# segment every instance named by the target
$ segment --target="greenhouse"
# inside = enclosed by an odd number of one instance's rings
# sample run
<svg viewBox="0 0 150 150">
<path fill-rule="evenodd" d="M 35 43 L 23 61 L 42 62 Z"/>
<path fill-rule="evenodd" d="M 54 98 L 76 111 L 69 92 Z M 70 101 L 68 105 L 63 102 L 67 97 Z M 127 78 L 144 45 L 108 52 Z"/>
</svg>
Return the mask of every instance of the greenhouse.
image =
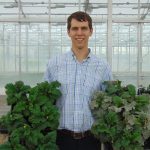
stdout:
<svg viewBox="0 0 150 150">
<path fill-rule="evenodd" d="M 14 84 L 18 81 L 23 81 L 24 84 L 32 87 L 44 81 L 44 76 L 49 60 L 57 56 L 65 54 L 71 50 L 71 41 L 67 29 L 67 18 L 73 13 L 77 11 L 85 12 L 91 16 L 93 24 L 93 30 L 92 35 L 89 39 L 88 46 L 93 54 L 100 59 L 105 59 L 108 63 L 112 72 L 112 79 L 115 81 L 121 81 L 121 85 L 124 86 L 131 84 L 135 87 L 136 93 L 142 87 L 146 88 L 149 87 L 149 95 L 150 93 L 150 18 L 150 0 L 70 0 L 0 0 L 0 116 L 7 113 L 10 108 L 6 103 L 6 85 L 10 83 Z M 65 88 L 71 87 L 70 78 L 67 82 L 69 86 Z M 90 76 L 97 73 L 93 72 L 86 76 Z M 78 75 L 74 82 L 78 83 Z M 96 84 L 91 82 L 95 79 L 86 84 Z M 61 90 L 64 92 L 66 88 Z M 98 77 L 94 77 L 97 79 L 98 82 Z"/>
</svg>

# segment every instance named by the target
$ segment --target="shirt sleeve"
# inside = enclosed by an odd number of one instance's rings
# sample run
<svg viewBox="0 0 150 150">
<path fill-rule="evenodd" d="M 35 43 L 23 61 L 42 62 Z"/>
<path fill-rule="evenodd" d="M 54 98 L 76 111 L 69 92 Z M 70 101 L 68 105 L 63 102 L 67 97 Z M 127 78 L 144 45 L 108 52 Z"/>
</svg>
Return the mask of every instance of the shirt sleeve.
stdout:
<svg viewBox="0 0 150 150">
<path fill-rule="evenodd" d="M 44 74 L 43 80 L 46 81 L 51 82 L 52 81 L 51 68 L 52 64 L 50 59 L 49 62 L 47 64 L 46 70 Z"/>
<path fill-rule="evenodd" d="M 111 69 L 109 65 L 106 65 L 106 68 L 103 75 L 103 82 L 106 81 L 114 80 L 113 79 L 113 77 Z M 104 91 L 105 91 L 106 87 L 106 85 L 102 84 L 101 86 L 101 90 Z"/>
</svg>

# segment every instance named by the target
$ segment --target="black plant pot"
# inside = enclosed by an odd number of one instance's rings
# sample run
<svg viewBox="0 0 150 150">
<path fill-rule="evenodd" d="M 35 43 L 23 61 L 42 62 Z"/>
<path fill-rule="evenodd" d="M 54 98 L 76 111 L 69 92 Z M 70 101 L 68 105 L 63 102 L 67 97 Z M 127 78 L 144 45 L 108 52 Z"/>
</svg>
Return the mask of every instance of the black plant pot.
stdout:
<svg viewBox="0 0 150 150">
<path fill-rule="evenodd" d="M 144 145 L 144 149 L 150 149 L 150 137 L 145 141 Z"/>
<path fill-rule="evenodd" d="M 113 150 L 112 144 L 107 142 L 108 143 L 104 143 L 104 150 Z"/>
<path fill-rule="evenodd" d="M 144 150 L 149 150 L 150 148 L 150 136 L 144 143 Z M 104 150 L 113 150 L 113 148 L 111 143 L 104 143 Z"/>
<path fill-rule="evenodd" d="M 0 126 L 0 133 L 3 134 L 8 134 L 8 130 L 5 128 L 1 128 Z"/>
</svg>

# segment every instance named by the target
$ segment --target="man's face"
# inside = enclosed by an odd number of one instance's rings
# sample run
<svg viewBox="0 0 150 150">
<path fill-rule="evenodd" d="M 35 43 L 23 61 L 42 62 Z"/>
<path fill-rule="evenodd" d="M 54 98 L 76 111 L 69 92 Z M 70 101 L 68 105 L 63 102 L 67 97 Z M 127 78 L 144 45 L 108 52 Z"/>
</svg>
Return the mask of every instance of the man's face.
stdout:
<svg viewBox="0 0 150 150">
<path fill-rule="evenodd" d="M 89 38 L 92 34 L 93 30 L 89 28 L 88 21 L 84 21 L 82 22 L 75 20 L 77 19 L 72 19 L 71 24 L 70 30 L 68 30 L 68 34 L 72 41 L 72 48 L 75 49 L 80 49 L 87 48 L 88 46 L 88 42 Z"/>
</svg>

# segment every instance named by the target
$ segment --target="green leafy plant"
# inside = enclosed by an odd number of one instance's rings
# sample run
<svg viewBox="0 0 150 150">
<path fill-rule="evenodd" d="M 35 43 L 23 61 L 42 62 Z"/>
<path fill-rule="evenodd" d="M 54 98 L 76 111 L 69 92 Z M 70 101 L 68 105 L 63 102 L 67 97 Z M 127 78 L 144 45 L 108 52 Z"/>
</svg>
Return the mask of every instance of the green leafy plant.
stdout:
<svg viewBox="0 0 150 150">
<path fill-rule="evenodd" d="M 0 149 L 11 150 L 55 150 L 57 149 L 56 140 L 56 131 L 58 127 L 59 123 L 59 113 L 58 109 L 55 105 L 56 101 L 61 95 L 61 93 L 59 89 L 60 83 L 56 81 L 50 83 L 46 82 L 38 83 L 35 87 L 31 88 L 32 87 L 25 85 L 22 81 L 18 81 L 14 84 L 10 83 L 5 86 L 6 90 L 7 100 L 8 105 L 11 105 L 11 110 L 9 111 L 7 115 L 3 116 L 0 120 L 0 125 L 1 127 L 5 127 L 8 131 L 9 137 L 8 142 L 7 142 L 2 145 L 0 145 Z"/>
<path fill-rule="evenodd" d="M 112 143 L 112 146 L 114 150 L 141 150 L 145 148 L 143 148 L 144 142 L 150 135 L 150 95 L 148 94 L 136 95 L 136 90 L 134 86 L 133 85 L 121 86 L 121 81 L 109 81 L 105 82 L 106 86 L 106 90 L 105 92 L 101 91 L 97 91 L 94 95 L 90 105 L 95 121 L 93 125 L 91 130 L 94 135 L 103 142 L 108 142 Z"/>
<path fill-rule="evenodd" d="M 150 84 L 148 87 L 140 86 L 138 89 L 138 95 L 146 94 L 150 94 Z M 150 149 L 150 137 L 145 141 L 144 146 L 145 149 Z"/>
</svg>

